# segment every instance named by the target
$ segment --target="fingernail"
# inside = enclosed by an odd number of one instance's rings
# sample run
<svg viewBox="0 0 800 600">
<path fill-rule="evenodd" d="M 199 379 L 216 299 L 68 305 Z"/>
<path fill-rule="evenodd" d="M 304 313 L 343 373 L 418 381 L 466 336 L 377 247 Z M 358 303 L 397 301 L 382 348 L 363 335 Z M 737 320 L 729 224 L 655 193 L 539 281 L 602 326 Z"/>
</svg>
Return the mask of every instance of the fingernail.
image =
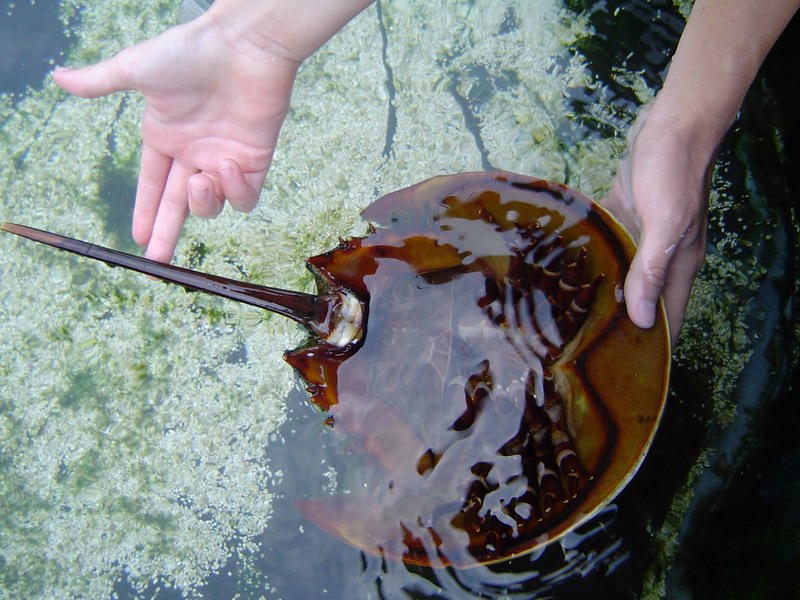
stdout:
<svg viewBox="0 0 800 600">
<path fill-rule="evenodd" d="M 205 200 L 208 195 L 208 186 L 202 183 L 198 183 L 192 182 L 190 185 L 191 193 L 195 200 Z"/>
<path fill-rule="evenodd" d="M 648 300 L 640 300 L 638 307 L 639 326 L 643 328 L 648 328 L 653 326 L 655 322 L 656 303 Z"/>
<path fill-rule="evenodd" d="M 234 171 L 233 166 L 229 162 L 225 161 L 220 166 L 220 177 L 225 180 L 232 180 Z"/>
</svg>

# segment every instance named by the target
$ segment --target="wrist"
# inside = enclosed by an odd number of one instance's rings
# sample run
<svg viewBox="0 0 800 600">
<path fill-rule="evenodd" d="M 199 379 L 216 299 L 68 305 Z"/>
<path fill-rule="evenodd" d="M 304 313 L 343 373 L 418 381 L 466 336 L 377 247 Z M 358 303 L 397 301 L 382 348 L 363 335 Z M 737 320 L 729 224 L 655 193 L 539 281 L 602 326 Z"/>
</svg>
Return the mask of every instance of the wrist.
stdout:
<svg viewBox="0 0 800 600">
<path fill-rule="evenodd" d="M 675 137 L 680 139 L 684 146 L 693 150 L 696 155 L 711 157 L 715 155 L 724 137 L 734 121 L 738 112 L 738 103 L 735 108 L 723 110 L 712 110 L 697 99 L 687 100 L 680 91 L 674 92 L 665 85 L 655 98 L 647 118 L 651 125 L 659 125 L 659 130 L 668 132 Z"/>
<path fill-rule="evenodd" d="M 218 28 L 232 46 L 246 46 L 251 52 L 262 53 L 271 59 L 277 57 L 298 65 L 311 55 L 374 0 L 292 0 L 216 0 L 202 18 L 208 24 Z"/>
<path fill-rule="evenodd" d="M 749 87 L 754 79 L 765 56 L 785 25 L 800 5 L 800 0 L 772 0 L 768 9 L 754 0 L 696 0 L 672 61 L 663 88 L 654 102 L 653 116 L 667 121 L 694 144 L 692 148 L 708 153 L 714 151 L 735 119 Z"/>
</svg>

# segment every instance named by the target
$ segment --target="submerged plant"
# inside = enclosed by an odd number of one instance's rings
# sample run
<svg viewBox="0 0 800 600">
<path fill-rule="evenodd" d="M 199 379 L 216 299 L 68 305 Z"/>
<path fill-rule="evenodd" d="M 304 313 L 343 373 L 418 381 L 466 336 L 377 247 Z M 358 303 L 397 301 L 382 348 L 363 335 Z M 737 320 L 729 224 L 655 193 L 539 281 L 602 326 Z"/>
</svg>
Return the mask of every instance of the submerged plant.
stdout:
<svg viewBox="0 0 800 600">
<path fill-rule="evenodd" d="M 270 449 L 286 416 L 285 398 L 297 385 L 281 352 L 300 343 L 302 332 L 282 320 L 160 286 L 142 286 L 137 277 L 116 271 L 102 272 L 3 240 L 0 256 L 0 381 L 0 596 L 107 597 L 124 581 L 137 593 L 173 585 L 192 595 L 216 572 L 231 563 L 245 572 L 261 553 L 259 535 L 268 537 L 275 475 L 269 467 Z M 571 50 L 578 35 L 591 35 L 585 19 L 572 17 L 557 0 L 497 3 L 408 2 L 397 0 L 366 11 L 303 66 L 261 205 L 248 217 L 226 212 L 214 222 L 192 221 L 187 225 L 177 261 L 203 270 L 310 292 L 314 281 L 302 266 L 305 258 L 334 246 L 338 237 L 365 233 L 357 213 L 374 198 L 424 177 L 491 166 L 562 181 L 598 198 L 610 183 L 624 126 L 602 93 L 590 109 L 599 121 L 608 121 L 617 136 L 581 128 L 570 93 L 598 86 L 582 57 Z M 105 199 L 108 169 L 136 178 L 142 98 L 129 93 L 92 101 L 69 98 L 48 82 L 14 99 L 0 95 L 0 220 L 24 222 L 116 247 L 128 234 L 109 227 L 109 217 L 131 198 Z M 86 64 L 163 30 L 173 22 L 178 0 L 62 0 L 59 13 L 72 42 L 67 56 L 72 64 Z M 741 327 L 717 327 L 702 298 L 715 287 L 702 284 L 686 320 L 693 358 L 715 366 L 710 379 L 723 395 L 740 367 L 728 350 L 731 331 L 740 339 Z M 734 272 L 741 259 L 723 253 L 702 275 L 703 282 L 721 281 L 715 271 Z M 256 573 L 260 588 L 269 589 L 269 574 Z M 747 340 L 735 346 L 736 355 L 748 353 Z M 337 161 L 325 158 L 336 147 Z"/>
</svg>

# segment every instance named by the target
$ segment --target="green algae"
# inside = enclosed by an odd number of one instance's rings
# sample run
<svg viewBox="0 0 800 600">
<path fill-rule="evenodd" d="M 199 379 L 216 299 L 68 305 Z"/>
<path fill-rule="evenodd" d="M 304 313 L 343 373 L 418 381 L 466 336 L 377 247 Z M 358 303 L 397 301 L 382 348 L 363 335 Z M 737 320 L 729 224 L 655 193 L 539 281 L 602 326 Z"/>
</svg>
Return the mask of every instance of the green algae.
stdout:
<svg viewBox="0 0 800 600">
<path fill-rule="evenodd" d="M 0 258 L 0 315 L 3 388 L 0 392 L 0 594 L 52 597 L 108 597 L 123 577 L 137 592 L 172 586 L 191 596 L 226 563 L 241 562 L 244 577 L 268 586 L 247 564 L 259 551 L 258 535 L 269 532 L 272 475 L 266 463 L 270 437 L 285 417 L 284 400 L 296 383 L 280 356 L 298 344 L 304 335 L 293 324 L 250 308 L 194 295 L 3 237 Z M 587 17 L 568 13 L 558 1 L 450 3 L 395 1 L 365 12 L 302 67 L 281 141 L 258 208 L 247 217 L 227 210 L 215 221 L 190 220 L 178 251 L 177 262 L 211 272 L 310 292 L 315 282 L 303 265 L 305 257 L 334 248 L 339 237 L 366 232 L 357 213 L 377 196 L 437 174 L 494 167 L 563 181 L 599 198 L 610 185 L 632 114 L 612 103 L 581 53 L 596 42 Z M 120 213 L 135 180 L 140 146 L 138 124 L 144 101 L 134 93 L 90 101 L 70 98 L 49 83 L 16 102 L 0 95 L 0 219 L 18 221 L 119 248 L 127 243 Z M 733 419 L 732 389 L 751 351 L 741 298 L 752 293 L 760 267 L 741 255 L 734 231 L 721 237 L 694 287 L 677 361 L 705 377 L 721 427 Z M 62 19 L 73 43 L 69 64 L 88 64 L 166 28 L 174 21 L 177 1 L 62 1 Z M 691 486 L 708 459 L 702 453 L 677 496 L 669 518 L 656 529 L 663 548 L 646 585 L 660 594 L 679 526 L 691 499 Z M 638 72 L 617 66 L 612 79 L 640 103 L 654 94 Z M 735 199 L 720 192 L 712 204 L 712 228 L 735 209 Z M 589 90 L 594 102 L 579 111 L 572 97 Z"/>
<path fill-rule="evenodd" d="M 270 513 L 269 474 L 262 459 L 265 439 L 284 418 L 281 403 L 264 404 L 259 393 L 268 388 L 279 398 L 291 389 L 291 376 L 277 382 L 247 366 L 224 362 L 241 340 L 218 318 L 209 322 L 206 314 L 224 310 L 210 303 L 208 311 L 192 312 L 189 296 L 110 271 L 98 276 L 98 268 L 4 239 L 0 268 L 3 278 L 0 351 L 4 357 L 0 412 L 0 504 L 3 508 L 0 594 L 21 597 L 109 597 L 123 576 L 135 590 L 166 584 L 191 590 L 238 552 L 241 560 L 255 551 L 253 538 L 263 530 Z M 126 93 L 92 102 L 68 97 L 47 80 L 40 92 L 34 90 L 13 103 L 5 96 L 0 103 L 3 142 L 0 152 L 0 178 L 3 188 L 0 218 L 37 224 L 119 247 L 129 240 L 111 219 L 117 207 L 109 203 L 111 181 L 134 181 L 140 148 L 138 125 L 143 104 L 138 96 Z M 62 12 L 74 45 L 68 63 L 85 64 L 162 31 L 173 21 L 176 2 L 64 2 Z M 216 361 L 215 386 L 197 377 L 199 364 Z"/>
<path fill-rule="evenodd" d="M 690 13 L 694 5 L 694 0 L 673 0 L 674 5 L 685 19 L 688 19 Z"/>
</svg>

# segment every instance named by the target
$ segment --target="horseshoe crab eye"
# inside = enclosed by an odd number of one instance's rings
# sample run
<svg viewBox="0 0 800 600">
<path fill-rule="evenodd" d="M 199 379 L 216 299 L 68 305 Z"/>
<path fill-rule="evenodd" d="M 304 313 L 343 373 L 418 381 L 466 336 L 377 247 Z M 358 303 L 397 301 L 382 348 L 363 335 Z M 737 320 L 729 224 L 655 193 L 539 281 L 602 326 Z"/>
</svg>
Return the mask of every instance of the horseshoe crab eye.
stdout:
<svg viewBox="0 0 800 600">
<path fill-rule="evenodd" d="M 325 338 L 326 342 L 332 346 L 343 347 L 348 345 L 359 339 L 363 331 L 364 309 L 361 301 L 349 292 L 339 292 L 339 301 L 335 304 L 331 318 L 331 331 Z"/>
</svg>

